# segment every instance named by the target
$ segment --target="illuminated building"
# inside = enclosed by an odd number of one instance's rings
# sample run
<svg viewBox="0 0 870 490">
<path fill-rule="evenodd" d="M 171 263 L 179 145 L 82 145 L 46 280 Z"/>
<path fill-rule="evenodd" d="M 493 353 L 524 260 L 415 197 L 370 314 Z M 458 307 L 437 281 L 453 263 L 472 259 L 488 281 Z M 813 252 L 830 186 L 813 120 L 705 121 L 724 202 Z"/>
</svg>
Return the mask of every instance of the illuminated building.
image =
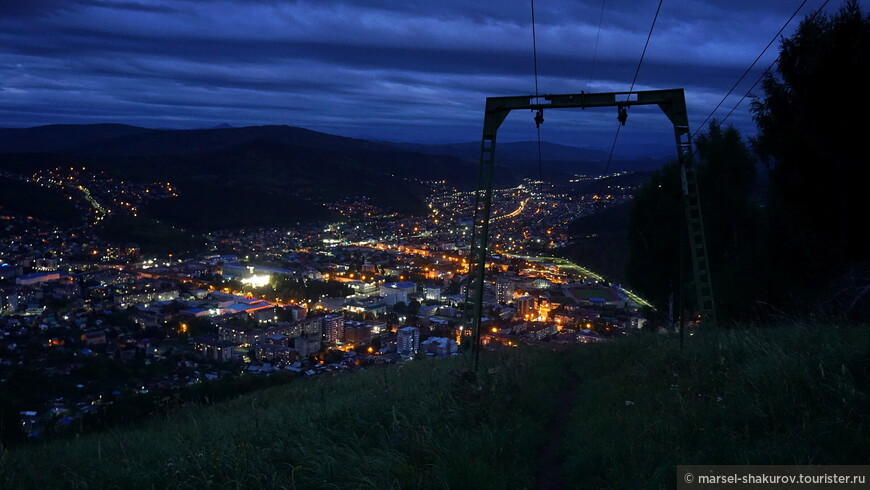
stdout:
<svg viewBox="0 0 870 490">
<path fill-rule="evenodd" d="M 408 296 L 416 292 L 416 283 L 409 281 L 402 281 L 400 282 L 387 283 L 380 286 L 380 293 L 385 299 L 385 303 L 389 306 L 394 306 L 396 303 L 401 302 L 408 303 Z"/>
<path fill-rule="evenodd" d="M 538 316 L 538 320 L 542 321 L 546 321 L 548 319 L 549 313 L 552 308 L 550 303 L 545 300 L 541 300 L 538 306 L 538 310 L 537 312 Z"/>
<path fill-rule="evenodd" d="M 258 345 L 259 343 L 267 341 L 269 337 L 280 334 L 285 336 L 289 339 L 293 339 L 301 336 L 308 336 L 319 340 L 322 335 L 323 317 L 312 317 L 300 321 L 281 323 L 277 325 L 265 328 L 252 328 L 242 325 L 235 325 L 225 324 L 219 326 L 220 339 L 225 340 L 232 341 L 238 344 L 249 345 Z"/>
<path fill-rule="evenodd" d="M 514 282 L 512 279 L 505 277 L 499 277 L 496 282 L 496 296 L 497 302 L 505 304 L 513 301 L 515 286 Z"/>
<path fill-rule="evenodd" d="M 234 263 L 224 263 L 221 268 L 221 274 L 228 277 L 245 279 L 254 276 L 273 276 L 273 275 L 289 277 L 294 275 L 293 271 L 286 269 L 253 265 L 245 265 L 233 262 Z"/>
<path fill-rule="evenodd" d="M 262 343 L 256 347 L 256 357 L 263 360 L 274 361 L 287 364 L 296 360 L 298 356 L 298 352 L 296 350 L 284 345 L 272 343 Z"/>
<path fill-rule="evenodd" d="M 309 336 L 311 337 L 303 336 L 297 337 L 294 341 L 294 347 L 298 352 L 300 357 L 306 357 L 311 354 L 319 351 L 321 347 L 321 340 L 319 335 L 317 336 Z"/>
<path fill-rule="evenodd" d="M 38 272 L 29 274 L 16 278 L 15 283 L 18 285 L 31 285 L 49 281 L 59 280 L 62 277 L 60 272 L 54 271 L 56 272 Z"/>
<path fill-rule="evenodd" d="M 285 310 L 291 314 L 291 319 L 294 321 L 305 319 L 307 316 L 307 312 L 308 312 L 307 308 L 297 305 L 290 305 L 286 307 L 285 306 Z"/>
<path fill-rule="evenodd" d="M 326 315 L 323 320 L 324 323 L 323 328 L 323 338 L 329 343 L 334 343 L 344 341 L 344 317 L 340 315 L 333 315 Z"/>
<path fill-rule="evenodd" d="M 261 323 L 267 323 L 276 321 L 277 319 L 276 309 L 273 307 L 268 307 L 266 308 L 259 308 L 249 312 L 252 318 L 257 321 Z"/>
<path fill-rule="evenodd" d="M 351 300 L 346 306 L 346 308 L 349 312 L 367 314 L 375 316 L 385 313 L 387 308 L 386 302 L 380 300 L 380 297 L 374 297 L 364 300 L 359 299 Z"/>
<path fill-rule="evenodd" d="M 397 336 L 397 352 L 404 357 L 409 357 L 415 355 L 419 349 L 420 344 L 419 335 L 419 329 L 412 326 L 408 326 L 399 329 Z"/>
<path fill-rule="evenodd" d="M 386 322 L 379 321 L 375 320 L 369 320 L 365 323 L 370 326 L 371 330 L 372 336 L 378 336 L 387 330 L 387 326 Z"/>
<path fill-rule="evenodd" d="M 371 342 L 372 332 L 372 326 L 370 325 L 357 322 L 346 322 L 344 328 L 344 342 L 355 346 L 366 345 Z"/>
<path fill-rule="evenodd" d="M 355 281 L 354 281 L 344 283 L 353 290 L 356 295 L 369 295 L 374 293 L 378 291 L 377 285 L 373 282 Z"/>
<path fill-rule="evenodd" d="M 236 357 L 237 353 L 236 349 L 239 345 L 237 343 L 229 340 L 224 340 L 215 335 L 206 335 L 194 339 L 194 346 L 196 350 L 203 354 L 207 358 L 219 361 L 229 361 Z"/>
<path fill-rule="evenodd" d="M 51 258 L 41 258 L 35 260 L 33 267 L 34 270 L 39 271 L 54 271 L 58 269 L 58 260 Z"/>
<path fill-rule="evenodd" d="M 536 323 L 528 326 L 523 336 L 524 339 L 529 340 L 535 340 L 539 341 L 549 336 L 554 335 L 558 332 L 557 326 L 555 324 L 543 323 Z"/>
<path fill-rule="evenodd" d="M 249 285 L 255 288 L 261 287 L 265 286 L 269 284 L 271 280 L 271 275 L 254 275 L 242 277 L 241 282 Z"/>
<path fill-rule="evenodd" d="M 522 296 L 514 299 L 517 309 L 517 313 L 520 318 L 526 319 L 527 317 L 530 319 L 537 316 L 537 312 L 535 310 L 535 299 L 531 296 Z"/>
<path fill-rule="evenodd" d="M 454 340 L 443 337 L 431 337 L 420 343 L 420 349 L 428 354 L 432 354 L 438 357 L 446 357 L 455 353 L 458 352 L 458 343 Z"/>
<path fill-rule="evenodd" d="M 424 296 L 426 300 L 430 300 L 439 301 L 441 300 L 441 293 L 442 291 L 440 286 L 434 285 L 427 285 L 423 287 Z"/>
</svg>

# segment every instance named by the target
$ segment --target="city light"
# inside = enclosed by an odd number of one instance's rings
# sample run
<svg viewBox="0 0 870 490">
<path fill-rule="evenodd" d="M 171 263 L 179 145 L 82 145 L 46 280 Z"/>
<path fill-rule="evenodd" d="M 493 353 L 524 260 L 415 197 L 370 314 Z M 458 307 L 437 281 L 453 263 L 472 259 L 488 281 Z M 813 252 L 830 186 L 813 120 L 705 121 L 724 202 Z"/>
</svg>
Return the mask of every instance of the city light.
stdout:
<svg viewBox="0 0 870 490">
<path fill-rule="evenodd" d="M 251 275 L 253 276 L 246 277 L 241 280 L 242 283 L 249 285 L 253 287 L 262 287 L 267 285 L 270 283 L 271 277 L 270 275 Z"/>
</svg>

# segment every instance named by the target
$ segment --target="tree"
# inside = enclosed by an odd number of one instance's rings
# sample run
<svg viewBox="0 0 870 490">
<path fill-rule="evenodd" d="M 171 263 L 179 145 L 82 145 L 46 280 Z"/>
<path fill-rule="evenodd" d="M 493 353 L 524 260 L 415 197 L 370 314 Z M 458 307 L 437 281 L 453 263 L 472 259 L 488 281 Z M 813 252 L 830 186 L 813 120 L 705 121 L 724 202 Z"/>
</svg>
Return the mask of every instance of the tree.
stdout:
<svg viewBox="0 0 870 490">
<path fill-rule="evenodd" d="M 680 285 L 679 258 L 679 243 L 680 229 L 684 221 L 680 205 L 679 168 L 674 162 L 654 173 L 650 181 L 639 189 L 633 201 L 628 232 L 629 250 L 629 258 L 626 268 L 626 274 L 631 285 L 642 293 L 661 310 L 666 307 L 669 297 Z"/>
<path fill-rule="evenodd" d="M 810 16 L 803 21 L 794 36 L 781 42 L 780 57 L 776 73 L 766 75 L 763 81 L 764 96 L 754 100 L 752 110 L 760 131 L 754 143 L 759 153 L 772 168 L 769 200 L 771 291 L 784 291 L 800 300 L 807 295 L 811 286 L 835 277 L 851 264 L 870 259 L 870 248 L 861 237 L 870 206 L 862 191 L 869 177 L 865 145 L 867 130 L 868 98 L 862 95 L 855 83 L 864 84 L 860 74 L 870 72 L 870 17 L 863 14 L 857 1 L 848 1 L 834 17 L 821 14 Z"/>
<path fill-rule="evenodd" d="M 727 317 L 737 317 L 745 313 L 745 306 L 752 303 L 751 272 L 756 262 L 753 244 L 761 225 L 758 209 L 750 201 L 755 179 L 755 163 L 739 132 L 732 127 L 723 130 L 715 120 L 697 140 L 698 180 L 714 291 L 720 311 Z M 629 245 L 629 259 L 626 272 L 631 285 L 641 291 L 662 312 L 667 311 L 668 300 L 673 296 L 676 305 L 681 289 L 688 309 L 695 302 L 694 288 L 690 288 L 692 273 L 682 200 L 681 179 L 678 164 L 672 163 L 655 173 L 649 182 L 638 191 L 633 202 L 628 233 Z M 680 236 L 683 240 L 682 262 Z"/>
<path fill-rule="evenodd" d="M 763 246 L 765 235 L 761 210 L 752 197 L 756 194 L 756 159 L 738 130 L 732 127 L 722 129 L 717 121 L 713 121 L 705 132 L 696 139 L 696 158 L 699 162 L 698 169 L 699 190 L 712 278 L 718 316 L 725 320 L 739 319 L 753 314 L 757 301 L 762 299 L 762 284 L 765 279 L 763 255 L 759 251 Z"/>
<path fill-rule="evenodd" d="M 413 299 L 408 303 L 407 312 L 408 317 L 416 317 L 419 313 L 421 306 L 420 302 L 414 299 Z"/>
</svg>

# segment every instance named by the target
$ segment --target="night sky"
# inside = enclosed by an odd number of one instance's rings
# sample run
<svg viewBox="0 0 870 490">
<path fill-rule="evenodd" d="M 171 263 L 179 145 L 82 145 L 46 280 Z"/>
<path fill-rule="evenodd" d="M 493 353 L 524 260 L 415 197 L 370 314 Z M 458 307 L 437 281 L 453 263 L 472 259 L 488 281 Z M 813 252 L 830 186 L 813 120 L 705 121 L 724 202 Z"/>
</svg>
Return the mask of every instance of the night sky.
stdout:
<svg viewBox="0 0 870 490">
<path fill-rule="evenodd" d="M 273 0 L 1 0 L 0 9 L 0 127 L 22 127 L 58 123 L 117 122 L 157 128 L 203 128 L 225 123 L 235 126 L 285 124 L 350 136 L 395 141 L 435 142 L 478 141 L 486 96 L 534 94 L 530 1 L 489 0 L 394 1 L 382 0 L 296 2 Z M 802 1 L 798 0 L 665 0 L 635 90 L 685 87 L 692 124 L 697 127 Z M 540 93 L 628 90 L 658 3 L 654 0 L 605 0 L 596 60 L 593 64 L 602 1 L 536 0 L 536 17 Z M 549 111 L 541 133 L 544 140 L 579 146 L 609 148 L 617 122 L 615 110 Z M 620 145 L 672 146 L 673 138 L 666 118 L 658 110 L 635 108 L 620 136 Z M 499 136 L 503 140 L 528 140 L 536 138 L 531 113 L 512 114 Z M 718 113 L 722 118 L 777 55 L 777 42 Z M 729 120 L 749 135 L 755 131 L 745 102 Z M 810 0 L 784 34 L 791 34 L 804 15 L 818 8 L 824 0 Z M 830 2 L 825 11 L 836 11 L 840 3 Z"/>
</svg>

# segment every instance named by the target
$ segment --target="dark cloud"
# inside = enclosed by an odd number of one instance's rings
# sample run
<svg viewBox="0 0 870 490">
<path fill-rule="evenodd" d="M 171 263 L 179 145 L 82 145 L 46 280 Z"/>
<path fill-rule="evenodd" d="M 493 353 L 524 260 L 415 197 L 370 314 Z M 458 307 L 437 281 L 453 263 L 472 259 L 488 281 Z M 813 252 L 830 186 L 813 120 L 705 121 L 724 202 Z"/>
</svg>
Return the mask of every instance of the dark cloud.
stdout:
<svg viewBox="0 0 870 490">
<path fill-rule="evenodd" d="M 110 0 L 4 0 L 0 5 L 0 17 L 43 17 L 65 12 L 79 12 L 89 7 L 137 12 L 172 13 L 177 10 L 162 2 Z"/>
<path fill-rule="evenodd" d="M 5 0 L 0 5 L 0 126 L 22 126 L 66 122 L 119 122 L 157 127 L 203 127 L 225 122 L 233 124 L 292 124 L 340 134 L 398 140 L 473 140 L 479 137 L 483 106 L 486 96 L 533 93 L 530 6 L 527 2 L 444 0 L 440 2 L 376 0 L 343 1 L 213 0 Z M 638 80 L 637 89 L 685 87 L 693 124 L 701 122 L 800 2 L 686 0 L 664 4 Z M 540 87 L 542 92 L 627 91 L 657 3 L 628 0 L 536 1 Z M 557 141 L 579 144 L 578 133 L 592 139 L 588 146 L 609 147 L 615 116 L 602 110 L 547 117 L 545 136 Z M 670 140 L 670 129 L 654 111 L 634 110 L 626 133 L 644 142 Z M 530 139 L 530 117 L 512 116 L 502 131 L 506 138 Z M 730 119 L 746 132 L 754 130 L 745 102 Z M 758 75 L 754 73 L 720 111 L 722 118 Z M 777 54 L 771 51 L 762 62 L 765 67 Z"/>
<path fill-rule="evenodd" d="M 60 9 L 75 9 L 77 5 L 76 1 L 58 0 L 7 0 L 0 3 L 0 18 L 8 19 L 13 17 L 24 16 L 40 16 L 45 15 Z"/>
</svg>

